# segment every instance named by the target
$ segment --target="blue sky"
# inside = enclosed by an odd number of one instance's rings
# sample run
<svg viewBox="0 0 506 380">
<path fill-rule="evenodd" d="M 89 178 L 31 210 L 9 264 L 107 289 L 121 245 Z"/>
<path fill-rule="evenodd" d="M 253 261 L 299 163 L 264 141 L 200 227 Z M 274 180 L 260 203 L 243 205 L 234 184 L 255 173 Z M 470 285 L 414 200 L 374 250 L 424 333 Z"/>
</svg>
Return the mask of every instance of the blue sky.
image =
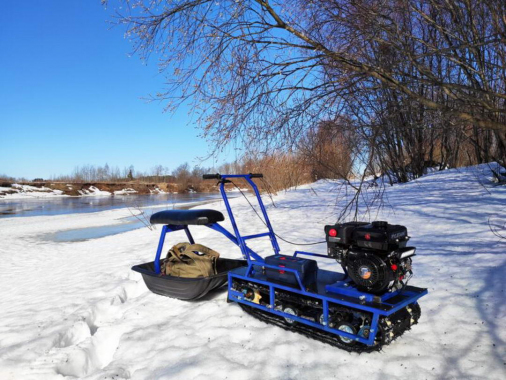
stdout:
<svg viewBox="0 0 506 380">
<path fill-rule="evenodd" d="M 124 167 L 133 164 L 136 170 L 145 171 L 158 164 L 173 168 L 186 161 L 193 165 L 199 163 L 195 156 L 205 156 L 209 151 L 208 145 L 198 134 L 186 107 L 179 109 L 176 114 L 163 113 L 163 105 L 157 102 L 149 103 L 142 99 L 163 89 L 164 77 L 159 73 L 154 59 L 145 66 L 137 56 L 129 57 L 133 47 L 123 37 L 125 29 L 106 22 L 113 19 L 113 9 L 101 7 L 99 0 L 25 0 L 2 3 L 0 17 L 0 173 L 16 177 L 36 178 L 70 173 L 76 165 L 88 164 Z M 214 161 L 219 163 L 236 158 L 232 148 Z M 212 167 L 213 161 L 208 159 L 203 165 Z"/>
</svg>

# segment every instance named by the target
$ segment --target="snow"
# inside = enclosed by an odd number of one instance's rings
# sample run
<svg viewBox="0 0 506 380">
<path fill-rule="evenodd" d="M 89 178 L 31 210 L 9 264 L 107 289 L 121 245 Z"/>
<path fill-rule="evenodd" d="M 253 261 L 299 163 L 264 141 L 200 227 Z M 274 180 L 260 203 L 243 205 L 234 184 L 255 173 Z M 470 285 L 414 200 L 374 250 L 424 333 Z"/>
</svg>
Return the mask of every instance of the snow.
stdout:
<svg viewBox="0 0 506 380">
<path fill-rule="evenodd" d="M 103 191 L 94 186 L 91 186 L 87 189 L 78 190 L 79 193 L 83 196 L 109 196 L 112 194 L 111 193 L 107 191 Z"/>
<path fill-rule="evenodd" d="M 62 191 L 53 189 L 46 187 L 36 187 L 27 185 L 13 184 L 12 187 L 0 187 L 0 199 L 46 198 L 51 197 L 64 197 L 68 196 Z M 113 193 L 106 191 L 102 191 L 95 186 L 91 186 L 87 189 L 82 189 L 77 192 L 82 196 L 111 196 L 112 194 L 117 195 L 129 195 L 139 193 L 135 189 L 127 188 L 115 191 Z M 150 189 L 150 194 L 166 194 L 166 192 L 156 186 L 154 189 Z M 66 184 L 67 190 L 72 190 L 73 188 L 70 184 Z M 177 192 L 173 193 L 177 195 Z"/>
<path fill-rule="evenodd" d="M 347 352 L 261 322 L 243 313 L 237 305 L 226 303 L 226 292 L 212 293 L 199 302 L 187 302 L 155 295 L 148 291 L 139 274 L 129 270 L 132 265 L 153 260 L 160 230 L 151 231 L 146 228 L 103 238 L 71 243 L 58 243 L 45 240 L 43 235 L 66 229 L 102 226 L 121 223 L 121 218 L 131 216 L 126 208 L 95 213 L 0 219 L 0 289 L 0 379 L 61 379 L 67 376 L 90 379 L 372 379 L 506 379 L 506 308 L 505 297 L 506 243 L 490 231 L 489 220 L 496 226 L 504 225 L 506 186 L 494 186 L 484 166 L 432 173 L 413 182 L 386 188 L 387 208 L 370 217 L 406 225 L 417 249 L 412 284 L 429 288 L 429 295 L 421 299 L 422 316 L 418 325 L 378 353 L 357 355 Z M 274 196 L 276 207 L 265 197 L 270 218 L 276 232 L 289 240 L 300 242 L 320 241 L 323 237 L 323 226 L 334 221 L 340 209 L 336 199 L 338 183 L 321 181 Z M 220 251 L 224 257 L 239 258 L 241 253 L 225 237 L 203 227 L 192 227 L 198 241 Z M 244 234 L 265 231 L 264 227 L 241 196 L 231 200 L 239 227 Z M 325 253 L 325 245 L 293 247 L 279 240 L 283 254 L 297 249 Z M 249 245 L 264 255 L 268 254 L 269 240 L 257 239 Z M 168 235 L 166 247 L 186 239 L 181 231 Z M 222 201 L 198 207 L 226 210 Z M 326 260 L 319 263 L 320 267 L 339 269 L 336 263 Z M 231 229 L 228 217 L 223 226 Z"/>
<path fill-rule="evenodd" d="M 157 187 L 153 188 L 155 189 L 150 189 L 150 193 L 153 194 L 165 194 L 168 193 L 163 190 Z"/>
<path fill-rule="evenodd" d="M 228 193 L 233 193 L 238 192 L 236 193 L 243 192 L 247 192 L 251 190 L 247 188 L 239 188 L 233 187 L 235 188 L 227 188 L 224 190 Z"/>
<path fill-rule="evenodd" d="M 131 188 L 128 188 L 117 191 L 114 191 L 114 195 L 123 195 L 136 194 L 137 192 L 137 191 Z"/>
<path fill-rule="evenodd" d="M 67 196 L 60 190 L 55 190 L 44 186 L 40 187 L 31 186 L 27 185 L 16 184 L 12 184 L 12 187 L 0 187 L 0 199 L 12 199 L 35 198 L 41 198 L 55 197 Z"/>
</svg>

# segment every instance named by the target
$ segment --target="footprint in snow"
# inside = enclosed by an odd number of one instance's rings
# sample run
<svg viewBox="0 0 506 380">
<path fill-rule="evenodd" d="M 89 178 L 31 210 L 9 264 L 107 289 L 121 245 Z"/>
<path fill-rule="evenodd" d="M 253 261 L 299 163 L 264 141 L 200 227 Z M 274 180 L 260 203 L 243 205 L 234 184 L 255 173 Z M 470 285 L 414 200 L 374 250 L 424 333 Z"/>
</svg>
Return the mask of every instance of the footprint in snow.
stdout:
<svg viewBox="0 0 506 380">
<path fill-rule="evenodd" d="M 136 282 L 131 281 L 121 286 L 114 297 L 103 299 L 92 305 L 84 315 L 67 330 L 58 334 L 53 343 L 53 347 L 45 358 L 39 358 L 46 363 L 56 363 L 53 368 L 58 375 L 82 377 L 105 367 L 112 361 L 124 331 L 124 327 L 117 323 L 123 316 L 125 303 L 143 293 L 145 289 Z"/>
<path fill-rule="evenodd" d="M 89 325 L 84 321 L 78 321 L 70 328 L 64 333 L 60 333 L 54 344 L 54 347 L 62 348 L 78 344 L 92 335 L 90 329 Z"/>
</svg>

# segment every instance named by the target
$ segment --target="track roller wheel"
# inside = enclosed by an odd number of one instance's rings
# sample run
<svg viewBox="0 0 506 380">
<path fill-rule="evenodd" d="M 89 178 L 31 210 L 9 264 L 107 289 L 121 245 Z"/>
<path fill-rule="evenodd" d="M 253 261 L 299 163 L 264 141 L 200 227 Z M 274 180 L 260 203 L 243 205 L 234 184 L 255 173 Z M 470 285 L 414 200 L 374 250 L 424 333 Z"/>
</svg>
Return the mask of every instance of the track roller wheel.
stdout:
<svg viewBox="0 0 506 380">
<path fill-rule="evenodd" d="M 366 325 L 368 326 L 365 326 L 361 327 L 358 333 L 359 336 L 363 338 L 368 339 L 370 334 L 370 326 Z"/>
<path fill-rule="evenodd" d="M 356 335 L 357 331 L 355 327 L 351 324 L 347 322 L 339 322 L 336 327 L 337 330 L 343 331 L 350 334 Z M 338 336 L 339 340 L 343 343 L 347 345 L 352 345 L 356 343 L 354 339 L 342 336 Z"/>
<path fill-rule="evenodd" d="M 282 310 L 284 313 L 296 316 L 299 316 L 299 311 L 294 307 L 290 305 L 286 305 L 288 306 L 284 306 Z M 286 317 L 284 317 L 284 319 L 285 323 L 289 326 L 295 326 L 297 323 L 297 321 L 293 319 Z"/>
<path fill-rule="evenodd" d="M 375 340 L 375 344 L 380 346 L 381 347 L 388 344 L 392 341 L 392 333 L 389 331 L 384 330 L 384 329 L 382 325 L 378 325 L 378 332 Z"/>
<path fill-rule="evenodd" d="M 380 347 L 384 345 L 385 341 L 385 335 L 380 325 L 378 324 L 377 329 L 378 327 L 378 330 L 374 340 L 373 345 L 377 347 L 378 346 Z M 371 329 L 370 326 L 364 326 L 359 330 L 358 335 L 363 338 L 368 339 L 371 333 Z"/>
<path fill-rule="evenodd" d="M 316 322 L 322 325 L 326 325 L 324 323 L 324 315 L 323 311 L 317 314 L 317 318 L 315 319 L 315 323 Z"/>
<path fill-rule="evenodd" d="M 252 302 L 254 298 L 255 293 L 254 289 L 248 287 L 244 287 L 242 290 L 243 295 L 245 300 Z"/>
<path fill-rule="evenodd" d="M 418 321 L 421 316 L 421 309 L 418 303 L 416 301 L 415 303 L 408 305 L 407 310 L 411 315 L 411 319 L 410 324 L 411 325 L 417 324 Z"/>
</svg>

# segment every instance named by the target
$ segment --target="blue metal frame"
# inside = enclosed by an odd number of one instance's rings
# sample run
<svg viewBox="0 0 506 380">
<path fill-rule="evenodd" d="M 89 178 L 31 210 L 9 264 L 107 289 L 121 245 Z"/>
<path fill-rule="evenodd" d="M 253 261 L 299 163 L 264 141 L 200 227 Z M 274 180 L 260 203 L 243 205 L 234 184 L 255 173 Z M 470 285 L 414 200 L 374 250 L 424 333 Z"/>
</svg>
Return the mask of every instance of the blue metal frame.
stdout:
<svg viewBox="0 0 506 380">
<path fill-rule="evenodd" d="M 273 250 L 275 255 L 279 255 L 280 249 L 266 210 L 259 191 L 257 185 L 252 181 L 251 177 L 248 173 L 247 175 L 221 175 L 222 180 L 220 182 L 220 192 L 224 201 L 230 221 L 231 221 L 238 244 L 241 249 L 244 258 L 251 262 L 250 257 L 251 250 L 247 247 L 246 240 L 267 236 L 269 236 Z M 246 180 L 253 190 L 262 213 L 266 225 L 268 229 L 268 232 L 252 235 L 242 237 L 240 233 L 225 189 L 226 180 L 234 178 L 241 178 Z M 262 262 L 264 261 L 262 257 L 254 253 L 253 257 L 258 261 Z"/>
<path fill-rule="evenodd" d="M 346 295 L 347 288 L 342 284 L 343 288 L 343 292 L 337 293 L 338 284 L 334 284 L 335 288 L 335 294 L 324 295 L 307 291 L 303 287 L 300 277 L 296 271 L 283 268 L 284 271 L 294 271 L 301 290 L 295 288 L 255 278 L 251 267 L 256 266 L 261 266 L 267 268 L 279 269 L 278 267 L 264 264 L 250 264 L 244 275 L 239 268 L 228 273 L 228 288 L 229 300 L 240 303 L 284 317 L 292 319 L 304 324 L 369 345 L 373 345 L 378 329 L 378 324 L 380 316 L 388 316 L 413 303 L 423 296 L 427 294 L 427 290 L 417 291 L 403 291 L 404 300 L 391 305 L 392 307 L 388 310 L 383 310 L 366 304 L 370 301 L 360 296 L 371 296 L 367 293 L 359 292 L 356 288 L 354 298 L 361 302 L 353 302 L 341 299 L 339 295 Z M 372 318 L 369 337 L 367 338 L 357 335 L 349 334 L 343 331 L 332 328 L 328 326 L 329 314 L 329 304 L 343 305 L 364 312 L 368 312 L 372 314 Z M 294 294 L 298 294 L 320 300 L 322 304 L 324 323 L 323 325 L 301 317 L 291 315 L 275 309 L 275 304 L 276 300 L 275 296 L 276 290 L 284 290 Z M 270 296 L 269 305 L 264 306 L 244 299 L 244 295 L 233 289 L 233 279 L 243 280 L 260 284 L 268 287 Z M 401 293 L 398 291 L 391 293 L 390 298 Z M 357 298 L 356 294 L 361 294 Z M 348 289 L 355 289 L 351 287 Z"/>
<path fill-rule="evenodd" d="M 388 316 L 415 302 L 427 293 L 427 289 L 420 289 L 416 291 L 405 290 L 402 294 L 403 300 L 394 304 L 387 302 L 393 297 L 399 295 L 400 291 L 388 293 L 380 297 L 359 291 L 355 288 L 350 280 L 342 280 L 332 284 L 324 284 L 325 294 L 311 292 L 306 290 L 297 270 L 284 267 L 283 270 L 294 274 L 298 288 L 273 283 L 254 276 L 257 273 L 261 273 L 267 268 L 279 270 L 278 266 L 266 264 L 264 259 L 247 245 L 246 241 L 269 236 L 275 256 L 280 254 L 280 249 L 274 232 L 258 189 L 248 173 L 239 175 L 221 175 L 220 190 L 234 233 L 230 232 L 217 223 L 208 224 L 207 227 L 221 233 L 241 249 L 241 253 L 248 263 L 246 270 L 239 268 L 228 272 L 228 296 L 231 301 L 245 304 L 313 327 L 369 345 L 373 345 L 378 329 L 378 324 L 380 316 Z M 237 225 L 225 188 L 226 179 L 241 178 L 246 180 L 253 190 L 262 213 L 268 232 L 242 236 Z M 372 313 L 372 318 L 369 337 L 350 334 L 328 326 L 329 316 L 329 304 L 343 305 L 360 311 Z M 324 324 L 275 310 L 276 298 L 275 294 L 277 289 L 317 299 L 321 301 Z M 270 298 L 267 307 L 244 299 L 243 294 L 233 289 L 233 279 L 237 279 L 254 282 L 268 287 Z M 189 240 L 193 245 L 194 241 L 188 226 L 172 225 L 163 225 L 154 264 L 156 273 L 160 274 L 160 261 L 165 239 L 167 233 L 176 231 L 184 230 Z M 326 255 L 302 251 L 294 251 L 293 258 L 302 255 L 331 259 Z M 366 303 L 379 302 L 389 306 L 389 310 L 384 310 Z M 258 266 L 262 270 L 255 270 Z"/>
<path fill-rule="evenodd" d="M 205 226 L 223 234 L 236 245 L 240 247 L 243 257 L 247 260 L 249 264 L 258 262 L 263 263 L 264 259 L 250 248 L 246 245 L 246 240 L 254 239 L 269 236 L 272 246 L 275 255 L 279 255 L 280 249 L 276 237 L 269 219 L 259 191 L 257 186 L 252 180 L 249 174 L 244 175 L 221 175 L 220 188 L 220 192 L 224 201 L 234 232 L 233 234 L 217 223 L 207 224 Z M 268 232 L 251 235 L 242 236 L 239 231 L 234 214 L 233 214 L 225 187 L 226 179 L 240 178 L 245 179 L 252 188 L 254 192 L 262 213 Z M 156 273 L 160 275 L 161 271 L 160 260 L 165 240 L 166 234 L 184 229 L 191 244 L 195 243 L 188 226 L 168 225 L 163 225 L 154 263 Z"/>
</svg>

